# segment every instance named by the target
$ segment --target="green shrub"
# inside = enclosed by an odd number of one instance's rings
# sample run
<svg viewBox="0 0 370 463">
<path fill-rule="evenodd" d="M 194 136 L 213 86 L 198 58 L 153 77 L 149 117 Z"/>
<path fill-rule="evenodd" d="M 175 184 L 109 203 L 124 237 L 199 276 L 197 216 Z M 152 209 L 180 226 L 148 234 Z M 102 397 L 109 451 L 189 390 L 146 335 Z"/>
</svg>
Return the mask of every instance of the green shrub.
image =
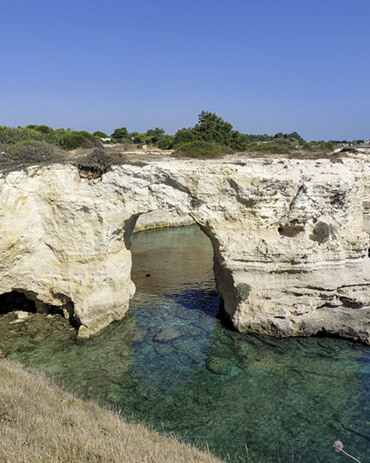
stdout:
<svg viewBox="0 0 370 463">
<path fill-rule="evenodd" d="M 87 148 L 91 148 L 101 146 L 100 141 L 95 137 L 89 133 L 85 131 L 74 131 L 70 132 L 65 132 L 61 140 L 61 146 L 65 149 Z"/>
<path fill-rule="evenodd" d="M 147 136 L 151 144 L 155 144 L 159 142 L 165 136 L 165 132 L 164 129 L 158 127 L 154 129 L 148 129 L 145 135 Z"/>
<path fill-rule="evenodd" d="M 249 145 L 247 149 L 247 151 L 254 151 L 266 153 L 272 153 L 281 154 L 288 153 L 292 150 L 291 149 L 288 145 L 284 144 L 276 143 L 273 142 L 269 143 L 261 143 L 257 144 L 257 143 Z"/>
<path fill-rule="evenodd" d="M 32 129 L 17 128 L 7 127 L 0 127 L 0 144 L 8 144 L 6 145 L 14 144 L 30 140 L 40 140 L 42 141 L 45 137 L 40 133 Z"/>
<path fill-rule="evenodd" d="M 34 140 L 26 140 L 28 141 L 21 142 L 11 145 L 0 145 L 0 167 L 2 170 L 26 167 L 32 165 L 42 164 L 46 162 L 51 162 L 60 161 L 61 159 L 60 153 L 56 147 L 45 142 Z"/>
<path fill-rule="evenodd" d="M 45 125 L 39 125 L 35 127 L 35 130 L 41 133 L 48 134 L 53 132 L 53 129 Z"/>
<path fill-rule="evenodd" d="M 165 150 L 172 149 L 173 145 L 173 141 L 174 137 L 171 135 L 164 135 L 162 139 L 158 142 L 157 146 L 161 149 Z"/>
<path fill-rule="evenodd" d="M 303 145 L 303 149 L 307 151 L 315 152 L 320 151 L 330 151 L 330 152 L 334 150 L 334 146 L 333 143 L 329 142 L 321 141 L 311 141 L 313 142 L 306 143 Z"/>
<path fill-rule="evenodd" d="M 249 284 L 243 283 L 241 283 L 236 286 L 236 292 L 237 302 L 239 303 L 244 301 L 248 299 L 249 295 L 250 295 L 251 287 Z"/>
<path fill-rule="evenodd" d="M 91 147 L 91 146 L 88 141 L 84 136 L 76 132 L 72 132 L 74 133 L 67 133 L 63 136 L 62 147 L 65 149 L 75 149 L 79 147 L 87 148 Z"/>
<path fill-rule="evenodd" d="M 224 154 L 228 154 L 234 152 L 231 148 L 226 146 L 200 140 L 196 140 L 191 142 L 182 144 L 182 145 L 176 147 L 174 154 L 177 155 L 195 158 L 212 158 L 217 157 Z"/>
<path fill-rule="evenodd" d="M 53 129 L 45 125 L 42 125 L 30 124 L 26 126 L 26 129 L 34 130 L 41 133 L 48 134 L 53 132 Z"/>
<path fill-rule="evenodd" d="M 114 130 L 115 131 L 111 134 L 111 138 L 118 142 L 118 143 L 122 143 L 125 140 L 129 139 L 129 135 L 128 131 L 126 127 L 121 127 L 123 128 L 118 128 Z"/>
<path fill-rule="evenodd" d="M 197 138 L 192 128 L 184 128 L 178 130 L 173 137 L 173 145 L 176 149 L 176 146 L 191 142 L 196 140 Z"/>
<path fill-rule="evenodd" d="M 328 240 L 330 236 L 330 228 L 328 224 L 323 222 L 319 221 L 316 225 L 313 231 L 313 232 L 310 236 L 311 240 L 316 241 L 321 245 L 322 244 Z"/>
<path fill-rule="evenodd" d="M 43 142 L 66 149 L 85 148 L 92 148 L 96 146 L 101 146 L 100 140 L 88 132 L 86 131 L 75 131 L 60 129 L 54 130 L 49 127 L 45 126 L 30 125 L 25 128 L 0 127 L 0 144 L 11 145 L 29 141 L 38 141 Z"/>
<path fill-rule="evenodd" d="M 49 144 L 45 142 L 34 140 L 30 140 L 15 144 L 9 147 L 8 152 L 13 156 L 25 161 L 30 160 L 37 161 L 41 161 L 45 160 L 54 159 L 58 152 L 55 146 Z"/>
<path fill-rule="evenodd" d="M 96 131 L 92 134 L 96 137 L 103 138 L 108 138 L 108 135 L 101 131 Z"/>
</svg>

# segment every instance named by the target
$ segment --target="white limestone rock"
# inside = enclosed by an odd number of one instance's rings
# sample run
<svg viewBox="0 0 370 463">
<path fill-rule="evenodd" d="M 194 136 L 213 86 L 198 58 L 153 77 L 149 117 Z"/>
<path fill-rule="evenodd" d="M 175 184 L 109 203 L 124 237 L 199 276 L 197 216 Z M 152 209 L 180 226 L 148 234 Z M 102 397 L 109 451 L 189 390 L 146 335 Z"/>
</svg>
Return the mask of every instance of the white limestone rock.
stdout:
<svg viewBox="0 0 370 463">
<path fill-rule="evenodd" d="M 171 212 L 160 210 L 156 210 L 139 216 L 135 226 L 134 233 L 147 230 L 154 229 L 179 226 L 184 226 L 193 225 L 195 222 L 190 216 L 186 215 L 181 215 L 175 211 Z"/>
<path fill-rule="evenodd" d="M 369 255 L 370 175 L 369 164 L 363 159 L 317 160 L 275 159 L 239 159 L 209 161 L 179 160 L 150 162 L 143 166 L 125 165 L 114 167 L 100 179 L 90 180 L 80 177 L 76 167 L 65 165 L 34 167 L 0 176 L 0 294 L 14 290 L 25 292 L 40 305 L 51 304 L 65 310 L 73 305 L 75 316 L 81 324 L 78 333 L 80 337 L 88 337 L 126 314 L 135 287 L 130 278 L 131 258 L 129 247 L 130 236 L 140 215 L 159 210 L 192 218 L 211 239 L 215 256 L 215 276 L 218 289 L 223 298 L 225 310 L 238 330 L 259 332 L 280 336 L 310 335 L 322 331 L 336 334 L 370 343 L 370 260 Z"/>
</svg>

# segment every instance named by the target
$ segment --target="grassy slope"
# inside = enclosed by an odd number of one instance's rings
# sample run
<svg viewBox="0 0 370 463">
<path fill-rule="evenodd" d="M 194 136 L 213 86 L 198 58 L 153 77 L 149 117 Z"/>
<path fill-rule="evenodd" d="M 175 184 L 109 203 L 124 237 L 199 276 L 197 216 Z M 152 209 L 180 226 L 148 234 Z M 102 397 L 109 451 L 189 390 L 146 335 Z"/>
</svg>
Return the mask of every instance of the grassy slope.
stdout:
<svg viewBox="0 0 370 463">
<path fill-rule="evenodd" d="M 147 429 L 143 425 L 128 424 L 112 411 L 106 410 L 91 402 L 85 402 L 60 389 L 42 374 L 38 372 L 29 372 L 19 364 L 2 359 L 0 363 L 0 463 L 51 463 L 82 463 L 86 462 L 113 463 L 165 462 L 208 463 L 221 461 L 211 455 L 188 445 L 183 444 L 171 437 L 164 437 Z"/>
</svg>

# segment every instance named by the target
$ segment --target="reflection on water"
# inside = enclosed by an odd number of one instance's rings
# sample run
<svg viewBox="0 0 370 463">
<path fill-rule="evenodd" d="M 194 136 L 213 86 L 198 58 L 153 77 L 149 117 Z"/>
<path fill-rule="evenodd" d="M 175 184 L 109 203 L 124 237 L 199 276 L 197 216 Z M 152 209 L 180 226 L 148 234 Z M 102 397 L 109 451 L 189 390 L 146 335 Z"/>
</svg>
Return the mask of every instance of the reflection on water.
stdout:
<svg viewBox="0 0 370 463">
<path fill-rule="evenodd" d="M 133 237 L 134 266 L 133 278 L 137 286 L 137 293 L 131 304 L 130 314 L 124 321 L 112 325 L 100 335 L 82 344 L 75 343 L 69 325 L 59 317 L 50 318 L 34 315 L 26 322 L 10 325 L 13 313 L 0 317 L 0 347 L 11 352 L 10 357 L 45 371 L 62 381 L 64 386 L 84 396 L 92 397 L 120 409 L 125 416 L 146 421 L 159 430 L 172 431 L 182 439 L 201 445 L 207 442 L 212 451 L 222 457 L 230 456 L 231 461 L 324 463 L 338 461 L 339 456 L 330 449 L 336 439 L 344 441 L 345 449 L 365 463 L 370 455 L 370 349 L 361 345 L 330 338 L 305 338 L 281 340 L 256 336 L 242 335 L 224 328 L 216 318 L 219 301 L 215 293 L 212 271 L 212 249 L 209 241 L 196 226 L 176 229 L 143 232 Z"/>
</svg>

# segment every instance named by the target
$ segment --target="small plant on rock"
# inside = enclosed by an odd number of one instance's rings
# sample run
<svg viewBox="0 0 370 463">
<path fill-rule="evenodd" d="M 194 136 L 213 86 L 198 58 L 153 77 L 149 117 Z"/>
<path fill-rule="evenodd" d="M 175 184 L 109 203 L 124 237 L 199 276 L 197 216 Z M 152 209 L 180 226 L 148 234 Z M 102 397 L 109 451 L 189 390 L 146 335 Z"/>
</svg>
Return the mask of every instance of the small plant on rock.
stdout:
<svg viewBox="0 0 370 463">
<path fill-rule="evenodd" d="M 243 283 L 239 283 L 236 287 L 236 294 L 238 303 L 242 302 L 248 299 L 249 296 L 251 291 L 251 287 L 249 284 Z"/>
<path fill-rule="evenodd" d="M 320 221 L 316 225 L 310 237 L 313 241 L 317 241 L 320 245 L 327 241 L 329 239 L 330 235 L 330 228 L 328 224 Z"/>
</svg>

